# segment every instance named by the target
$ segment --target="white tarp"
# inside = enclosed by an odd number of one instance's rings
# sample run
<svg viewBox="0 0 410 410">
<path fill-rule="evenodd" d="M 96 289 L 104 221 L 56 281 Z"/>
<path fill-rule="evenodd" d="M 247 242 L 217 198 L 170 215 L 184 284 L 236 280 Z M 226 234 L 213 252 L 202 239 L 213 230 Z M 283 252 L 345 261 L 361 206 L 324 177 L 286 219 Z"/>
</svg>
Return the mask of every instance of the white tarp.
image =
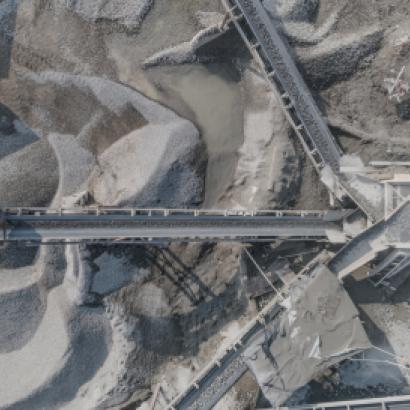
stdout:
<svg viewBox="0 0 410 410">
<path fill-rule="evenodd" d="M 370 347 L 369 341 L 358 316 L 358 311 L 348 295 L 335 276 L 324 266 L 319 266 L 310 277 L 305 278 L 292 288 L 289 298 L 285 301 L 284 305 L 287 309 L 265 328 L 257 334 L 244 353 L 244 358 L 266 397 L 273 407 L 280 405 L 291 396 L 294 391 L 303 386 L 314 378 L 327 368 Z"/>
</svg>

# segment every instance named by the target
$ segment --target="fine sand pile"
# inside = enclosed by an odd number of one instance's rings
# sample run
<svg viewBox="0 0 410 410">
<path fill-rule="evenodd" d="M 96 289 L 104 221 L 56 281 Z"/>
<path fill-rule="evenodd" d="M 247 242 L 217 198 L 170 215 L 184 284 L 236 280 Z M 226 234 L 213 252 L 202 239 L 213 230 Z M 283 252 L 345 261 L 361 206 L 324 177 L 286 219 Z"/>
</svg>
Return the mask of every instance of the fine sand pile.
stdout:
<svg viewBox="0 0 410 410">
<path fill-rule="evenodd" d="M 292 142 L 288 137 L 289 131 L 289 125 L 279 104 L 264 80 L 255 73 L 252 67 L 243 74 L 243 85 L 245 105 L 244 112 L 244 141 L 238 152 L 238 162 L 232 183 L 220 200 L 224 207 L 244 209 L 278 208 L 285 206 L 294 199 L 299 181 L 300 169 L 300 159 Z"/>
</svg>

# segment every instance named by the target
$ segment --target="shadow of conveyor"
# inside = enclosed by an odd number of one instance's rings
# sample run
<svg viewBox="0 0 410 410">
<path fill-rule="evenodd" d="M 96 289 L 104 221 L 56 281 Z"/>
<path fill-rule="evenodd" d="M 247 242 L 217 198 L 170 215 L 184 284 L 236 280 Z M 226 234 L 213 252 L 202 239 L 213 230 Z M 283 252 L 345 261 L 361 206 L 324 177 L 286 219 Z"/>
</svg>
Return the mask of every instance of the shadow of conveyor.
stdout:
<svg viewBox="0 0 410 410">
<path fill-rule="evenodd" d="M 205 284 L 195 271 L 195 267 L 187 266 L 172 249 L 146 248 L 145 257 L 156 270 L 174 285 L 180 295 L 187 298 L 193 309 L 185 313 L 176 313 L 170 316 L 160 317 L 145 315 L 137 315 L 143 329 L 142 333 L 143 337 L 142 344 L 147 351 L 158 354 L 162 357 L 177 355 L 187 357 L 197 354 L 201 343 L 217 333 L 224 326 L 231 321 L 240 317 L 244 312 L 247 304 L 245 296 L 241 291 L 241 275 L 238 268 L 237 272 L 219 293 L 215 291 Z"/>
<path fill-rule="evenodd" d="M 191 264 L 182 260 L 180 252 L 168 247 L 110 245 L 108 246 L 93 245 L 88 247 L 91 253 L 90 260 L 96 260 L 104 251 L 118 258 L 125 257 L 135 266 L 152 269 L 157 279 L 164 279 L 167 284 L 172 284 L 169 296 L 176 300 L 185 300 L 184 304 L 186 312 L 182 313 L 176 309 L 175 313 L 162 315 L 141 314 L 138 303 L 134 300 L 140 285 L 121 290 L 121 297 L 125 302 L 128 314 L 138 319 L 138 323 L 135 336 L 139 346 L 143 348 L 144 356 L 136 351 L 135 367 L 146 366 L 148 372 L 153 372 L 167 357 L 174 356 L 190 357 L 198 354 L 201 343 L 218 333 L 225 325 L 238 318 L 245 312 L 248 302 L 246 295 L 243 291 L 242 280 L 239 264 L 232 267 L 232 273 L 229 280 L 220 282 L 217 289 L 212 288 L 206 283 L 197 269 L 203 265 L 197 261 L 204 261 L 205 267 L 216 251 L 214 245 L 201 246 L 195 263 Z"/>
<path fill-rule="evenodd" d="M 158 253 L 161 254 L 163 263 L 160 269 L 185 295 L 195 306 L 208 297 L 214 298 L 216 296 L 209 287 L 203 283 L 199 277 L 194 273 L 193 269 L 186 265 L 174 252 L 169 249 L 158 249 Z M 164 269 L 165 265 L 172 269 L 172 273 L 168 270 Z M 192 286 L 198 287 L 199 293 L 194 291 Z M 177 268 L 172 268 L 173 265 Z"/>
<path fill-rule="evenodd" d="M 170 316 L 160 317 L 145 315 L 139 315 L 141 333 L 142 337 L 141 343 L 145 350 L 149 352 L 158 354 L 158 356 L 164 359 L 170 356 L 176 356 L 189 357 L 197 355 L 200 349 L 200 344 L 218 333 L 221 329 L 231 321 L 239 318 L 245 312 L 246 302 L 237 299 L 237 289 L 234 283 L 232 283 L 220 294 L 215 296 L 209 300 L 202 302 L 194 308 L 191 312 L 183 314 L 177 314 Z M 237 281 L 237 276 L 232 281 Z"/>
<path fill-rule="evenodd" d="M 0 0 L 0 80 L 9 76 L 11 53 L 15 31 L 16 26 L 16 22 L 18 3 L 16 0 Z"/>
<path fill-rule="evenodd" d="M 152 380 L 162 366 L 170 360 L 192 358 L 204 349 L 210 349 L 204 343 L 217 334 L 229 323 L 240 318 L 246 311 L 248 301 L 242 289 L 242 279 L 238 260 L 238 266 L 233 262 L 229 277 L 213 286 L 208 286 L 207 281 L 201 272 L 209 279 L 207 274 L 212 265 L 213 258 L 220 260 L 223 256 L 216 252 L 214 245 L 208 245 L 193 249 L 193 262 L 188 262 L 182 255 L 179 249 L 148 246 L 138 247 L 137 256 L 132 262 L 137 266 L 151 267 L 153 274 L 153 285 L 166 289 L 163 294 L 166 299 L 172 299 L 171 310 L 153 312 L 141 310 L 140 303 L 136 298 L 141 297 L 139 290 L 141 284 L 122 289 L 119 294 L 128 315 L 136 320 L 136 325 L 130 337 L 136 341 L 135 350 L 129 355 L 127 377 L 141 390 L 150 389 Z M 168 305 L 168 301 L 152 300 L 153 305 Z M 123 249 L 113 246 L 112 250 L 116 249 L 117 256 L 121 256 Z M 133 246 L 126 253 L 130 256 L 137 247 Z M 209 273 L 219 275 L 219 270 Z M 214 355 L 213 346 L 209 355 Z M 195 367 L 195 359 L 191 364 Z"/>
<path fill-rule="evenodd" d="M 33 265 L 37 256 L 39 248 L 38 246 L 33 246 L 29 247 L 21 245 L 17 243 L 12 242 L 8 242 L 0 246 L 0 275 L 1 273 L 1 269 L 17 269 L 28 266 Z"/>
</svg>

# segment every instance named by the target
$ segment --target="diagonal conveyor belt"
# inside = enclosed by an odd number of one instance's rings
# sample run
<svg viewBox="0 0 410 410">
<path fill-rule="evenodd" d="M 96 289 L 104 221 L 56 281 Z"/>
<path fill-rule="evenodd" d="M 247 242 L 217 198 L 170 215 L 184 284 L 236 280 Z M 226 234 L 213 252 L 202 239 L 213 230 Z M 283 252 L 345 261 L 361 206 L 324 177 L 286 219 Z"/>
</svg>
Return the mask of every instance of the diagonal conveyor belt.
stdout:
<svg viewBox="0 0 410 410">
<path fill-rule="evenodd" d="M 229 3 L 238 6 L 243 14 L 257 41 L 259 46 L 263 49 L 263 53 L 266 58 L 265 63 L 270 71 L 287 93 L 287 97 L 297 112 L 299 118 L 303 124 L 305 130 L 309 136 L 310 142 L 314 144 L 314 148 L 319 152 L 325 164 L 329 165 L 337 173 L 339 169 L 339 162 L 341 155 L 340 149 L 334 139 L 322 117 L 320 112 L 310 92 L 298 70 L 286 45 L 271 21 L 260 0 L 229 0 Z"/>
<path fill-rule="evenodd" d="M 247 366 L 242 356 L 243 351 L 252 343 L 254 343 L 254 336 L 264 328 L 266 324 L 272 320 L 285 309 L 280 304 L 288 295 L 289 287 L 291 284 L 289 283 L 254 317 L 246 325 L 242 327 L 240 334 L 214 358 L 208 364 L 190 383 L 178 396 L 173 399 L 171 403 L 167 406 L 166 410 L 210 410 L 235 383 L 243 374 L 247 370 Z M 306 267 L 294 278 L 293 283 L 295 283 L 308 272 L 312 271 L 319 264 L 325 262 L 328 256 L 327 253 L 322 253 L 308 263 Z"/>
<path fill-rule="evenodd" d="M 276 316 L 282 309 L 278 303 L 279 299 L 277 295 L 265 308 L 242 329 L 242 334 L 236 339 L 204 368 L 187 387 L 168 406 L 165 410 L 209 410 L 214 407 L 223 396 L 247 370 L 247 366 L 242 357 L 243 351 L 256 333 L 264 328 L 265 322 Z"/>
<path fill-rule="evenodd" d="M 336 197 L 343 200 L 348 195 L 367 215 L 373 221 L 379 220 L 382 216 L 382 211 L 374 207 L 365 195 L 353 188 L 352 184 L 349 178 L 339 173 L 339 164 L 342 153 L 294 62 L 288 46 L 275 27 L 268 15 L 260 0 L 221 0 L 229 16 L 229 20 L 234 24 L 249 50 L 259 65 L 265 77 L 282 106 L 285 115 L 302 144 L 308 156 L 321 176 L 325 176 L 328 188 Z"/>
<path fill-rule="evenodd" d="M 408 199 L 390 215 L 359 234 L 345 245 L 333 258 L 329 263 L 329 267 L 332 272 L 338 275 L 339 279 L 342 279 L 375 258 L 377 254 L 389 248 L 406 248 L 410 240 L 410 202 Z"/>
<path fill-rule="evenodd" d="M 219 365 L 215 365 L 211 371 L 202 379 L 198 381 L 197 387 L 194 386 L 181 397 L 181 400 L 169 407 L 169 409 L 186 410 L 209 410 L 213 408 L 226 393 L 248 369 L 248 368 L 241 355 L 242 349 L 238 350 L 231 350 L 222 360 Z"/>
<path fill-rule="evenodd" d="M 274 238 L 281 238 L 323 240 L 340 243 L 345 241 L 342 226 L 345 211 L 303 212 L 269 211 L 264 215 L 257 213 L 253 215 L 233 215 L 217 214 L 213 211 L 183 211 L 163 210 L 161 214 L 155 214 L 156 210 L 146 210 L 144 215 L 132 210 L 115 209 L 99 210 L 98 214 L 82 209 L 71 211 L 34 210 L 26 209 L 21 214 L 17 211 L 3 210 L 2 216 L 3 236 L 4 241 L 50 242 L 75 241 L 87 242 L 100 241 L 160 241 L 164 242 L 172 240 L 189 241 L 222 240 L 247 241 L 268 241 Z"/>
</svg>

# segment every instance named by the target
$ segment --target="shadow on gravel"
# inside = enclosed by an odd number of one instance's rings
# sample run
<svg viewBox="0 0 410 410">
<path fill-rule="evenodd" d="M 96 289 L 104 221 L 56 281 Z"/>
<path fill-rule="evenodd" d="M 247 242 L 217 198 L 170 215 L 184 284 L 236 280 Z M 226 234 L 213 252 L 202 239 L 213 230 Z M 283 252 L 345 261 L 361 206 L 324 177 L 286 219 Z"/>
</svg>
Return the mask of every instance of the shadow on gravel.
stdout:
<svg viewBox="0 0 410 410">
<path fill-rule="evenodd" d="M 16 269 L 32 265 L 35 261 L 36 256 L 39 248 L 38 246 L 26 246 L 15 243 L 9 242 L 0 247 L 0 269 Z"/>
<path fill-rule="evenodd" d="M 180 294 L 188 298 L 193 307 L 190 312 L 163 317 L 139 316 L 143 329 L 143 345 L 146 350 L 157 353 L 162 357 L 171 356 L 182 356 L 187 357 L 198 354 L 200 344 L 219 332 L 227 323 L 240 317 L 244 312 L 247 305 L 245 294 L 240 292 L 241 275 L 238 268 L 238 272 L 218 294 L 212 290 L 194 273 L 194 269 L 185 265 L 174 252 L 168 249 L 159 249 L 155 251 L 147 250 L 147 258 L 155 268 L 175 285 Z"/>
<path fill-rule="evenodd" d="M 11 53 L 13 41 L 15 33 L 16 22 L 18 3 L 16 0 L 0 0 L 0 80 L 8 77 L 10 68 Z"/>
<path fill-rule="evenodd" d="M 31 144 L 38 140 L 39 138 L 31 129 L 26 127 L 24 123 L 7 106 L 0 103 L 0 142 L 1 146 L 0 153 L 0 159 L 20 150 L 26 146 Z"/>
</svg>

